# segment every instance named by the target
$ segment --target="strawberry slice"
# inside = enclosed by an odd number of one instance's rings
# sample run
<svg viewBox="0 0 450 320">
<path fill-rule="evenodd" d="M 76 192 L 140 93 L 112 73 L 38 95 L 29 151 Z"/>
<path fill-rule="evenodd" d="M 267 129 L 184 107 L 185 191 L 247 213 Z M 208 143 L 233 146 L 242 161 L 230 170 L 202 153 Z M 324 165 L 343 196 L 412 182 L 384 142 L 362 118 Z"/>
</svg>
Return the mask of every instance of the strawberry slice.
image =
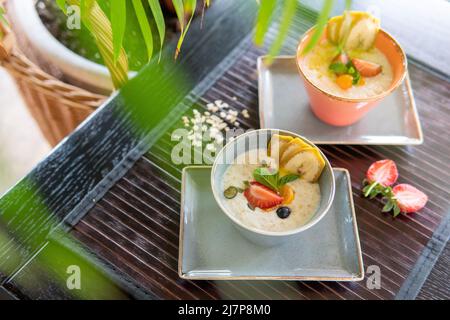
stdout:
<svg viewBox="0 0 450 320">
<path fill-rule="evenodd" d="M 361 75 L 361 76 L 366 77 L 373 77 L 377 75 L 382 72 L 382 66 L 378 64 L 366 60 L 354 58 L 351 61 L 353 65 Z"/>
<path fill-rule="evenodd" d="M 347 54 L 343 52 L 342 52 L 335 56 L 335 57 L 332 62 L 335 63 L 341 63 L 345 65 L 349 62 L 349 58 Z"/>
<path fill-rule="evenodd" d="M 396 204 L 401 212 L 408 213 L 416 212 L 423 208 L 426 204 L 428 200 L 428 196 L 424 193 L 416 188 L 408 184 L 400 184 L 395 186 L 392 190 L 393 196 L 393 200 L 395 200 Z M 396 211 L 394 207 L 394 216 Z"/>
<path fill-rule="evenodd" d="M 385 195 L 390 190 L 386 190 L 386 187 L 393 185 L 397 181 L 398 177 L 398 171 L 395 162 L 391 160 L 386 159 L 374 162 L 369 168 L 366 174 L 366 180 L 367 184 L 363 190 L 364 196 L 367 197 L 373 198 L 379 194 Z"/>
<path fill-rule="evenodd" d="M 386 159 L 384 160 L 380 160 L 373 163 L 369 168 L 366 174 L 367 180 L 371 183 L 375 182 L 385 187 L 390 186 L 394 184 L 398 178 L 398 171 L 395 162 L 391 160 Z"/>
<path fill-rule="evenodd" d="M 244 191 L 244 195 L 249 203 L 251 207 L 258 207 L 262 209 L 267 209 L 275 207 L 283 202 L 283 198 L 273 191 L 267 187 L 257 182 L 251 182 L 249 187 Z"/>
</svg>

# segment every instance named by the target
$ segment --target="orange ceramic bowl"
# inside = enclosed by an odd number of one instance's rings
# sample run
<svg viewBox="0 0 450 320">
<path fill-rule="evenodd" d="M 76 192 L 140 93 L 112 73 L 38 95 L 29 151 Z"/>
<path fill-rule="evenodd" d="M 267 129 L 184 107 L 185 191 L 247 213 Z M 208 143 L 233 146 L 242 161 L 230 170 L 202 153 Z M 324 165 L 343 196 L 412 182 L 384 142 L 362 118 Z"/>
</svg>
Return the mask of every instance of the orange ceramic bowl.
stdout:
<svg viewBox="0 0 450 320">
<path fill-rule="evenodd" d="M 406 75 L 407 65 L 407 61 L 404 51 L 391 35 L 380 29 L 376 38 L 375 45 L 379 50 L 385 54 L 393 70 L 393 80 L 388 90 L 378 95 L 371 97 L 358 99 L 352 98 L 347 98 L 329 93 L 312 83 L 305 75 L 302 69 L 302 62 L 303 56 L 301 52 L 312 36 L 314 27 L 307 32 L 300 42 L 297 49 L 297 64 L 300 74 L 303 79 L 310 101 L 311 108 L 315 115 L 325 123 L 336 126 L 347 126 L 355 123 L 361 119 L 364 115 L 374 107 L 385 97 L 398 87 L 403 81 Z M 327 34 L 325 31 L 323 37 Z"/>
</svg>

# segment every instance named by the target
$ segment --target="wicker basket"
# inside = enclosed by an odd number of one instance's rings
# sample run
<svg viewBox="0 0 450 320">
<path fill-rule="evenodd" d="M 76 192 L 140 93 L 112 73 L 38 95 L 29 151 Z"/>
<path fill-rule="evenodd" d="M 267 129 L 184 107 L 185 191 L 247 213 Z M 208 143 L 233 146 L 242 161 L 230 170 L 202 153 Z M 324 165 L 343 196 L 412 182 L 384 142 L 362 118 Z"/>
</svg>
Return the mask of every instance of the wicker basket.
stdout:
<svg viewBox="0 0 450 320">
<path fill-rule="evenodd" d="M 105 96 L 99 95 L 63 82 L 45 72 L 38 66 L 32 62 L 21 52 L 14 40 L 14 35 L 12 31 L 3 29 L 4 38 L 0 43 L 0 65 L 6 68 L 15 80 L 30 112 L 38 124 L 45 137 L 53 147 L 69 134 L 107 98 Z"/>
</svg>

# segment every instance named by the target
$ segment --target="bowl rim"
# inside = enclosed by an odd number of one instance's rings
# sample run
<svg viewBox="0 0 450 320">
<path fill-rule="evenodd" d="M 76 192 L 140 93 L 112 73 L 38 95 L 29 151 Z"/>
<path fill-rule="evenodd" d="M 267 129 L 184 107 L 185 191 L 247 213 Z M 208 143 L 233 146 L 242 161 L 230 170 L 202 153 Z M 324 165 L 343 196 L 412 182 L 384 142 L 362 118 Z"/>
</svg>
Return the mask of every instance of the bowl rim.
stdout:
<svg viewBox="0 0 450 320">
<path fill-rule="evenodd" d="M 230 218 L 233 222 L 244 229 L 260 235 L 278 237 L 293 235 L 306 230 L 318 223 L 329 211 L 333 203 L 335 196 L 335 178 L 333 169 L 328 159 L 316 145 L 304 137 L 291 131 L 269 128 L 258 129 L 247 132 L 226 143 L 224 147 L 218 153 L 213 164 L 211 172 L 211 186 L 213 194 L 217 204 L 218 204 L 224 214 Z M 258 135 L 263 132 L 272 132 L 276 131 L 280 133 L 284 133 L 301 139 L 317 149 L 320 153 L 325 161 L 325 164 L 331 174 L 331 191 L 325 208 L 317 216 L 310 220 L 305 224 L 295 229 L 284 231 L 267 231 L 247 226 L 228 212 L 227 208 L 222 203 L 221 198 L 217 190 L 217 186 L 214 180 L 215 173 L 218 165 L 218 162 L 225 150 L 236 143 L 238 139 L 242 139 L 249 135 L 254 134 Z"/>
<path fill-rule="evenodd" d="M 402 60 L 403 71 L 402 74 L 395 83 L 387 90 L 377 95 L 369 97 L 363 98 L 348 98 L 341 96 L 333 94 L 319 87 L 312 82 L 304 73 L 300 64 L 299 58 L 301 55 L 300 48 L 304 41 L 306 41 L 306 37 L 314 30 L 316 26 L 313 26 L 305 32 L 297 46 L 295 58 L 297 68 L 302 77 L 312 86 L 319 91 L 332 99 L 342 101 L 356 103 L 363 102 L 376 101 L 381 99 L 385 97 L 399 87 L 404 80 L 406 76 L 407 72 L 407 58 L 405 53 L 403 49 L 395 38 L 388 32 L 381 28 L 379 30 L 383 35 L 390 39 L 396 49 L 400 55 Z"/>
</svg>

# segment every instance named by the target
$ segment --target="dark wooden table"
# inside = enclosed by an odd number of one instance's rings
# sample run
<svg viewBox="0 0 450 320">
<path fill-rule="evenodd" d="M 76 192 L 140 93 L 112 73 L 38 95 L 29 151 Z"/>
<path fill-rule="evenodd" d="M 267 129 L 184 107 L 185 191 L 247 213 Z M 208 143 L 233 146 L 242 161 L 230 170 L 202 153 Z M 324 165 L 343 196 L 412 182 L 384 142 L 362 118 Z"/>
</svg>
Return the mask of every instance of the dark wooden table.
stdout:
<svg viewBox="0 0 450 320">
<path fill-rule="evenodd" d="M 171 132 L 181 125 L 180 119 L 183 114 L 190 114 L 193 107 L 204 111 L 207 103 L 219 99 L 241 110 L 247 109 L 251 117 L 242 121 L 243 128 L 258 128 L 256 58 L 266 51 L 252 46 L 252 27 L 256 9 L 253 1 L 217 1 L 206 16 L 207 29 L 199 30 L 197 22 L 193 27 L 181 59 L 172 67 L 154 70 L 150 66 L 132 81 L 133 88 L 141 86 L 142 100 L 130 96 L 130 89 L 126 88 L 108 102 L 14 188 L 0 200 L 0 298 L 40 299 L 105 298 L 134 299 L 427 299 L 448 299 L 450 295 L 450 247 L 447 243 L 450 235 L 449 211 L 450 205 L 450 147 L 448 143 L 450 114 L 450 85 L 446 72 L 434 72 L 432 59 L 424 62 L 409 52 L 409 71 L 426 142 L 420 146 L 323 146 L 323 150 L 334 166 L 347 168 L 350 173 L 365 267 L 376 264 L 381 270 L 381 289 L 367 289 L 366 280 L 354 283 L 274 281 L 189 281 L 180 279 L 177 274 L 181 167 L 170 162 Z M 426 191 L 430 198 L 426 207 L 418 213 L 393 218 L 388 214 L 381 214 L 381 200 L 369 201 L 361 196 L 361 183 L 366 169 L 373 161 L 384 158 L 396 160 L 400 173 L 400 182 L 411 183 Z M 291 31 L 284 52 L 293 54 L 298 37 L 314 23 L 315 12 L 302 8 L 296 18 L 296 26 Z M 183 69 L 189 80 L 189 85 L 175 90 L 171 97 L 158 97 L 153 89 L 170 85 L 178 69 Z M 80 266 L 83 277 L 81 290 L 69 290 L 67 286 L 67 268 L 72 265 Z M 446 42 L 436 52 L 448 52 L 450 45 Z M 153 81 L 154 71 L 158 71 L 157 86 Z M 145 110 L 139 109 L 143 100 L 147 102 Z M 165 49 L 172 53 L 173 43 Z M 232 16 L 222 12 L 235 12 Z"/>
</svg>

